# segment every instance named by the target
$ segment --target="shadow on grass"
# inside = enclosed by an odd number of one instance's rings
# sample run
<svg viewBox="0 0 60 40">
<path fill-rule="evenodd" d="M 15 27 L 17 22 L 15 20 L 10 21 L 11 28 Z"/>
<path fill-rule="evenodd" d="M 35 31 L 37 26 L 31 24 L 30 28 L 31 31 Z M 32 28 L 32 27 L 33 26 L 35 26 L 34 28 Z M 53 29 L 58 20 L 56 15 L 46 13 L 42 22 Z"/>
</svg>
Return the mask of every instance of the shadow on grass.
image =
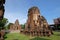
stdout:
<svg viewBox="0 0 60 40">
<path fill-rule="evenodd" d="M 60 36 L 60 31 L 59 33 L 60 29 L 59 31 L 54 31 L 57 32 L 53 34 L 56 36 Z"/>
<path fill-rule="evenodd" d="M 19 40 L 17 39 L 12 39 L 15 40 Z"/>
<path fill-rule="evenodd" d="M 4 40 L 7 38 L 6 34 L 5 36 L 4 34 Z"/>
<path fill-rule="evenodd" d="M 8 37 L 6 35 L 9 33 L 5 33 L 4 38 L 4 40 Z"/>
<path fill-rule="evenodd" d="M 49 39 L 37 37 L 34 38 L 29 40 L 51 40 Z"/>
<path fill-rule="evenodd" d="M 60 34 L 55 34 L 56 36 L 60 36 Z"/>
</svg>

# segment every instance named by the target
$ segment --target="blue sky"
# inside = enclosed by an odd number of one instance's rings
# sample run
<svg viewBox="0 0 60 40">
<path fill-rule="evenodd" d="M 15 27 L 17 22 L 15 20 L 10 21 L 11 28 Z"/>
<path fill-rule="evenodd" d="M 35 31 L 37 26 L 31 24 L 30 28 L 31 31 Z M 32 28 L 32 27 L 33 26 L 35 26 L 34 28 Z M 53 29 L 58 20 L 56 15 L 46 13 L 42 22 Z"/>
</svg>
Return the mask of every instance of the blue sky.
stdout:
<svg viewBox="0 0 60 40">
<path fill-rule="evenodd" d="M 51 24 L 53 24 L 53 19 L 60 17 L 60 0 L 6 0 L 5 7 L 5 13 L 4 17 L 8 19 L 10 23 L 11 22 L 14 23 L 16 19 L 18 19 L 20 24 L 22 24 L 26 23 L 28 16 L 27 18 L 28 10 L 29 8 L 33 6 L 37 6 L 40 10 L 41 15 L 42 15 L 46 18 L 48 23 Z"/>
</svg>

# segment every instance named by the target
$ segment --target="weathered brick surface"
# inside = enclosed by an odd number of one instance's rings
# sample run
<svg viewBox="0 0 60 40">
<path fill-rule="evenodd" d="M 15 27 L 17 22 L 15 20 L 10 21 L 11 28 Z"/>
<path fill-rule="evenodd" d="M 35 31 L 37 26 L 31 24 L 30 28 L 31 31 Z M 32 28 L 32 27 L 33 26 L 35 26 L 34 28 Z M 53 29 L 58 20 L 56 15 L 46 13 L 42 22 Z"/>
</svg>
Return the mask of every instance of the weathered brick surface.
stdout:
<svg viewBox="0 0 60 40">
<path fill-rule="evenodd" d="M 50 36 L 51 34 L 50 29 L 49 31 L 47 20 L 42 16 L 41 15 L 41 14 L 38 8 L 37 7 L 33 7 L 29 9 L 28 14 L 28 19 L 25 25 L 25 28 L 24 33 L 27 34 L 34 36 L 48 36 L 46 35 Z"/>
<path fill-rule="evenodd" d="M 10 28 L 11 32 L 13 30 L 21 30 L 21 25 L 20 25 L 18 20 L 16 20 L 15 23 L 14 22 L 11 26 L 10 24 Z"/>
</svg>

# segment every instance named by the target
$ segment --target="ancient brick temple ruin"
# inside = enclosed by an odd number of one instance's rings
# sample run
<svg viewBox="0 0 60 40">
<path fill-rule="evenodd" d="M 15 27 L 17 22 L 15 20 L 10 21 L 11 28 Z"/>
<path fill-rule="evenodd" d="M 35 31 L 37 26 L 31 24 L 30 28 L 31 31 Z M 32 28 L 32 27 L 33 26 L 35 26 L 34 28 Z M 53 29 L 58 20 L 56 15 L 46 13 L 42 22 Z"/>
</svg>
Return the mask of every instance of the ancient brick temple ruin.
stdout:
<svg viewBox="0 0 60 40">
<path fill-rule="evenodd" d="M 16 22 L 9 26 L 11 27 L 9 29 L 12 31 L 20 30 L 19 31 L 21 30 L 21 25 L 19 23 L 18 19 L 15 21 Z"/>
<path fill-rule="evenodd" d="M 54 20 L 54 24 L 60 24 L 60 17 L 55 19 Z"/>
<path fill-rule="evenodd" d="M 60 17 L 55 19 L 54 20 L 54 25 L 56 30 L 60 30 L 59 26 L 60 28 Z"/>
<path fill-rule="evenodd" d="M 47 21 L 43 16 L 41 16 L 39 9 L 37 7 L 33 7 L 29 9 L 28 14 L 28 19 L 26 24 L 25 25 L 24 34 L 35 36 L 50 36 L 51 35 L 51 31 L 49 29 Z"/>
<path fill-rule="evenodd" d="M 0 0 L 0 21 L 2 21 L 4 14 L 5 9 L 4 8 L 5 0 Z M 0 40 L 3 40 L 4 34 L 5 34 L 4 29 L 0 28 Z"/>
</svg>

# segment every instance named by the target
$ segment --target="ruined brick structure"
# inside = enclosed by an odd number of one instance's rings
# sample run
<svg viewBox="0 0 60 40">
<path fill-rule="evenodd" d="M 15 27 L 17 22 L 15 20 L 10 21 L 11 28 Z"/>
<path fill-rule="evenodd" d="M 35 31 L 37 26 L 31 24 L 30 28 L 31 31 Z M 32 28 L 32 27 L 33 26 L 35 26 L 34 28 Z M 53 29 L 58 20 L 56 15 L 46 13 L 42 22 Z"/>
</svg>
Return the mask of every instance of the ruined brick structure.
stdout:
<svg viewBox="0 0 60 40">
<path fill-rule="evenodd" d="M 18 20 L 16 20 L 14 24 L 10 25 L 10 30 L 21 30 L 21 25 L 20 25 Z"/>
<path fill-rule="evenodd" d="M 55 19 L 54 20 L 54 24 L 55 30 L 60 30 L 60 17 Z"/>
<path fill-rule="evenodd" d="M 47 21 L 44 17 L 40 15 L 40 12 L 38 8 L 37 7 L 33 7 L 29 9 L 28 14 L 28 19 L 26 24 L 25 25 L 24 34 L 35 36 L 50 36 L 51 34 L 50 30 L 49 29 Z"/>
<path fill-rule="evenodd" d="M 60 24 L 60 18 L 56 18 L 55 20 L 54 18 L 54 24 Z"/>
<path fill-rule="evenodd" d="M 0 0 L 0 21 L 2 21 L 4 14 L 5 9 L 4 8 L 5 0 Z M 0 29 L 0 40 L 4 40 L 3 39 L 5 32 L 4 33 L 5 30 L 1 28 Z"/>
</svg>

